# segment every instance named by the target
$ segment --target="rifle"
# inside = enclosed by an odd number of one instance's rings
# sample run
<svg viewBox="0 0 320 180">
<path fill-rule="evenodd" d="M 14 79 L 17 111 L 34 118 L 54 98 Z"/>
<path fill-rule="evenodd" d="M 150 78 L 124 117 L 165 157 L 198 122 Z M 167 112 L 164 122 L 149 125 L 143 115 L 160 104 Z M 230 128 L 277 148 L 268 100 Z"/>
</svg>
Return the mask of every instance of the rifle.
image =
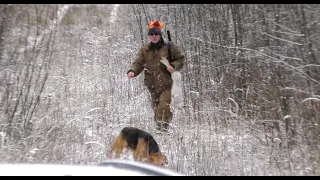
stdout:
<svg viewBox="0 0 320 180">
<path fill-rule="evenodd" d="M 172 56 L 171 47 L 172 41 L 171 43 L 171 38 L 169 30 L 167 30 L 168 42 L 168 60 L 171 64 L 172 60 Z"/>
</svg>

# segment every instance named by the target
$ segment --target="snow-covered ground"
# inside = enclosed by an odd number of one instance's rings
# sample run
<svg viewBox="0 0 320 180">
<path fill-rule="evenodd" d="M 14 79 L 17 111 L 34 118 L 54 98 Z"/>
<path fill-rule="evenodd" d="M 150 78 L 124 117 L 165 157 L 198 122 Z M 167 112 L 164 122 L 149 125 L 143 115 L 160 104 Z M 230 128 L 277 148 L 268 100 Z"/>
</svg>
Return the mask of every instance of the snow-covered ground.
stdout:
<svg viewBox="0 0 320 180">
<path fill-rule="evenodd" d="M 189 96 L 199 96 L 199 92 L 193 91 L 187 92 L 184 98 L 185 106 L 180 112 L 176 112 L 168 134 L 157 134 L 147 91 L 143 85 L 143 75 L 131 80 L 126 77 L 126 71 L 138 49 L 138 44 L 133 34 L 121 34 L 123 31 L 115 31 L 122 28 L 116 23 L 120 5 L 114 5 L 109 21 L 112 25 L 102 30 L 96 27 L 90 27 L 79 25 L 66 31 L 59 32 L 58 42 L 54 56 L 53 67 L 45 89 L 43 95 L 50 95 L 48 99 L 41 98 L 38 113 L 33 117 L 34 127 L 34 132 L 28 137 L 15 142 L 6 142 L 5 132 L 0 132 L 1 144 L 0 155 L 2 163 L 25 163 L 83 165 L 94 165 L 108 161 L 107 152 L 111 144 L 122 128 L 126 126 L 138 127 L 151 133 L 157 141 L 162 151 L 168 157 L 169 163 L 166 168 L 185 175 L 220 176 L 243 175 L 248 176 L 259 175 L 302 175 L 319 174 L 319 169 L 317 164 L 306 160 L 302 155 L 309 156 L 305 149 L 295 149 L 289 150 L 281 146 L 281 140 L 273 137 L 262 125 L 258 126 L 254 121 L 245 119 L 213 102 L 193 102 Z M 38 37 L 43 38 L 54 27 L 55 22 L 60 21 L 70 6 L 66 5 L 60 9 L 59 18 L 50 25 L 48 31 L 43 31 Z M 134 161 L 130 152 L 125 152 L 120 159 L 130 161 Z M 194 104 L 200 106 L 198 110 L 194 109 Z M 212 89 L 219 84 L 212 83 Z M 117 32 L 122 36 L 116 37 Z M 61 37 L 63 33 L 69 35 Z"/>
</svg>

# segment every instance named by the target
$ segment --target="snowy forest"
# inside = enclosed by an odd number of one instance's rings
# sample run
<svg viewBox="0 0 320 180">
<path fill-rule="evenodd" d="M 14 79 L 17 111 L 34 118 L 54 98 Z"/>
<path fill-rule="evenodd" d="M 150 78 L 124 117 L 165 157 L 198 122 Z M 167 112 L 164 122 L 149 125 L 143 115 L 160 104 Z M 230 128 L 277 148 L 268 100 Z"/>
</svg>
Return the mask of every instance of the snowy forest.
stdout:
<svg viewBox="0 0 320 180">
<path fill-rule="evenodd" d="M 111 144 L 122 128 L 126 126 L 138 127 L 151 133 L 157 141 L 161 150 L 168 158 L 169 163 L 165 168 L 190 176 L 320 176 L 320 13 L 320 4 L 314 4 L 119 4 L 0 4 L 0 163 L 23 163 L 89 165 L 95 165 L 108 160 L 107 152 Z M 170 30 L 172 42 L 180 46 L 185 56 L 185 65 L 181 71 L 184 102 L 183 108 L 174 110 L 174 115 L 169 134 L 156 134 L 148 89 L 143 84 L 144 74 L 130 80 L 126 73 L 141 47 L 150 41 L 147 34 L 149 21 L 156 19 L 164 22 L 164 31 Z M 123 159 L 130 160 L 130 156 L 123 155 Z M 163 32 L 163 36 L 166 41 L 168 36 Z"/>
</svg>

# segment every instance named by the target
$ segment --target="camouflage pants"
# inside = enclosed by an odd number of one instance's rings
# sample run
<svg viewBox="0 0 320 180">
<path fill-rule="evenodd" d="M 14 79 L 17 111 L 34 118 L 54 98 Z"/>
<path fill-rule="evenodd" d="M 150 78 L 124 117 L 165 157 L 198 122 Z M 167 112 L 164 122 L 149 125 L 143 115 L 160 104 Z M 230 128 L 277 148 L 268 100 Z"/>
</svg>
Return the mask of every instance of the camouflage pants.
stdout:
<svg viewBox="0 0 320 180">
<path fill-rule="evenodd" d="M 160 130 L 163 129 L 167 129 L 170 122 L 172 121 L 173 115 L 170 108 L 171 98 L 171 88 L 167 88 L 169 89 L 166 89 L 160 93 L 158 93 L 150 89 L 149 90 L 150 94 L 151 92 L 151 105 L 154 112 L 154 120 L 155 120 L 157 124 L 157 128 Z"/>
</svg>

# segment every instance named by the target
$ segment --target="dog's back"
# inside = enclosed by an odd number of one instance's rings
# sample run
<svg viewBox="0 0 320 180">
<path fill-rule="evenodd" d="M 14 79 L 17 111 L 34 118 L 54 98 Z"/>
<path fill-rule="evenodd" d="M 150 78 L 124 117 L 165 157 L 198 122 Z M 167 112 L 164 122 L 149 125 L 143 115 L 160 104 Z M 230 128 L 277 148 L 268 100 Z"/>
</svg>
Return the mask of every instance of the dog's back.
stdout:
<svg viewBox="0 0 320 180">
<path fill-rule="evenodd" d="M 121 132 L 123 134 L 123 138 L 127 141 L 128 145 L 128 147 L 132 149 L 136 149 L 137 148 L 138 140 L 139 138 L 143 138 L 147 145 L 148 153 L 151 154 L 155 153 L 160 152 L 160 149 L 158 144 L 155 140 L 152 135 L 147 132 L 137 128 L 133 127 L 126 127 L 122 129 Z"/>
</svg>

